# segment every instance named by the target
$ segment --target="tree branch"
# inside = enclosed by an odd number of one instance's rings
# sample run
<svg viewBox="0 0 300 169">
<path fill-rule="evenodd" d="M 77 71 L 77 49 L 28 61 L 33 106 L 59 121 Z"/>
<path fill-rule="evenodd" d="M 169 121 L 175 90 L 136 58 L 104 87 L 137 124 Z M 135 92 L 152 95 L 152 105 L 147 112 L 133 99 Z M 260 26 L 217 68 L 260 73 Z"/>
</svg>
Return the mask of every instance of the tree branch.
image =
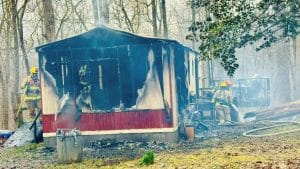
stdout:
<svg viewBox="0 0 300 169">
<path fill-rule="evenodd" d="M 78 12 L 76 8 L 77 8 L 77 7 L 80 3 L 82 1 L 80 1 L 76 4 L 74 5 L 76 6 L 74 6 L 72 1 L 71 0 L 72 7 L 75 13 L 79 19 L 85 30 L 85 31 L 89 31 L 88 30 L 87 26 L 86 26 L 84 21 Z"/>
</svg>

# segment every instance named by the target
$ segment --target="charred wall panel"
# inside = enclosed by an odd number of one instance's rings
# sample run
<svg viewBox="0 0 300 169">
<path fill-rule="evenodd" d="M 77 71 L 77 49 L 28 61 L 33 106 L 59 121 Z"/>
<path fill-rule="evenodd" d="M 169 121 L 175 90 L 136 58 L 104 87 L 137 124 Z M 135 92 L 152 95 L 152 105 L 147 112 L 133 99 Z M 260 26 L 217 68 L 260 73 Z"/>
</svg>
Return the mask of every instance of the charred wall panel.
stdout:
<svg viewBox="0 0 300 169">
<path fill-rule="evenodd" d="M 122 104 L 123 102 L 125 108 L 129 108 L 135 105 L 136 97 L 135 93 L 136 93 L 134 80 L 133 77 L 133 73 L 136 72 L 132 64 L 132 56 L 129 55 L 130 49 L 128 46 L 124 46 L 119 48 L 118 47 L 119 65 L 120 74 L 121 90 L 121 96 Z"/>
<path fill-rule="evenodd" d="M 176 81 L 178 100 L 178 104 L 179 112 L 187 105 L 188 101 L 188 91 L 186 82 L 187 74 L 188 69 L 186 68 L 184 64 L 185 60 L 184 55 L 184 48 L 177 45 L 174 48 L 174 62 Z"/>
<path fill-rule="evenodd" d="M 119 81 L 118 64 L 118 60 L 114 59 L 109 59 L 111 60 L 103 60 L 101 63 L 103 74 L 103 85 L 106 95 L 108 102 L 108 107 L 114 108 L 112 107 L 118 107 L 120 102 L 120 85 Z"/>
<path fill-rule="evenodd" d="M 138 95 L 137 90 L 142 88 L 146 79 L 149 68 L 148 58 L 147 58 L 149 50 L 150 50 L 149 46 L 141 45 L 137 45 L 139 46 L 133 46 L 131 49 L 131 51 L 130 56 L 132 60 L 132 66 L 134 85 L 134 91 L 135 91 L 134 95 L 135 101 Z"/>
<path fill-rule="evenodd" d="M 159 79 L 161 91 L 162 91 L 162 95 L 164 93 L 163 80 L 163 57 L 170 57 L 168 56 L 163 56 L 162 51 L 162 45 L 160 44 L 156 44 L 152 46 L 153 52 L 154 50 L 155 60 L 155 67 L 157 71 Z"/>
</svg>

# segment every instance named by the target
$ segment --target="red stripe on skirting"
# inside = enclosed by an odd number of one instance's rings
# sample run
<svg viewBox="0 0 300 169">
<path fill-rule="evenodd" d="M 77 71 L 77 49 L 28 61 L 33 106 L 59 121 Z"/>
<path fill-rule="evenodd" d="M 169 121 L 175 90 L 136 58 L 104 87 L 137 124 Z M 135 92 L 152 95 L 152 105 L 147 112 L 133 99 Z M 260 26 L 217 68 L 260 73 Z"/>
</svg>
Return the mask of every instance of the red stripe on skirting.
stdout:
<svg viewBox="0 0 300 169">
<path fill-rule="evenodd" d="M 73 117 L 73 113 L 63 113 L 58 116 L 56 121 L 54 120 L 55 116 L 54 114 L 42 115 L 43 132 L 45 133 L 56 132 L 57 128 L 67 129 L 71 129 L 76 128 L 82 131 L 120 130 L 131 129 L 139 129 L 162 128 L 173 128 L 173 120 L 169 123 L 166 122 L 166 113 L 162 110 L 138 110 L 136 111 L 117 112 L 105 113 L 82 113 L 80 118 L 76 123 Z"/>
</svg>

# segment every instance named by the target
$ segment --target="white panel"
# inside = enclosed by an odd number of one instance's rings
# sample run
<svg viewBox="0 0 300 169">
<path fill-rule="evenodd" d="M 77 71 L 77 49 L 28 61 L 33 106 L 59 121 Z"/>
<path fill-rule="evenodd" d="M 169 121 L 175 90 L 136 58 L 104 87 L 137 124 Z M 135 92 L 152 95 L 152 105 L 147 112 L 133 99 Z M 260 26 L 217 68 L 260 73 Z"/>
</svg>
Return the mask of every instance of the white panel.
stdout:
<svg viewBox="0 0 300 169">
<path fill-rule="evenodd" d="M 146 80 L 142 89 L 138 89 L 138 97 L 136 103 L 136 108 L 139 109 L 163 109 L 164 107 L 163 98 L 158 75 L 156 68 L 154 64 L 155 58 L 152 48 L 149 52 L 148 57 L 149 66 L 150 66 L 146 79 Z"/>
<path fill-rule="evenodd" d="M 56 82 L 54 78 L 45 70 L 45 66 L 46 60 L 44 57 L 44 64 L 42 68 L 41 75 L 41 88 L 42 104 L 42 108 L 43 114 L 55 114 L 57 110 L 58 106 L 58 100 L 59 100 L 56 89 Z M 46 79 L 48 80 L 45 80 Z"/>
<path fill-rule="evenodd" d="M 189 84 L 189 92 L 190 96 L 192 93 L 192 95 L 196 94 L 196 82 L 195 67 L 196 57 L 194 53 L 190 52 L 188 53 L 189 59 L 189 79 L 190 77 Z"/>
</svg>

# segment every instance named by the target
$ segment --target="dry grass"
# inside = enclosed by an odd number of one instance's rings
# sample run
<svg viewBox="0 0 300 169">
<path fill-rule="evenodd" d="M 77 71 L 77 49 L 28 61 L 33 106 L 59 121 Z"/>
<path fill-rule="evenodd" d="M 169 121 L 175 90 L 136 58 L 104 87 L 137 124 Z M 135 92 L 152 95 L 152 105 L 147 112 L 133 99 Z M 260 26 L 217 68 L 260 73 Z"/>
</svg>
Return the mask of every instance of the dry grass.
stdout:
<svg viewBox="0 0 300 169">
<path fill-rule="evenodd" d="M 232 136 L 228 136 L 226 132 L 224 137 L 219 135 L 206 140 L 203 143 L 198 141 L 193 144 L 189 144 L 185 143 L 177 145 L 171 149 L 164 150 L 155 152 L 154 164 L 147 166 L 140 166 L 140 159 L 142 155 L 132 159 L 132 157 L 128 158 L 122 154 L 118 154 L 118 157 L 110 158 L 106 157 L 102 158 L 88 158 L 85 155 L 81 163 L 66 164 L 56 164 L 56 152 L 48 153 L 44 151 L 43 145 L 38 145 L 32 144 L 25 147 L 10 149 L 0 149 L 0 169 L 4 163 L 5 164 L 4 168 L 14 168 L 31 167 L 36 168 L 71 169 L 100 168 L 108 169 L 112 168 L 119 169 L 151 168 L 149 169 L 165 168 L 169 169 L 182 168 L 221 169 L 250 168 L 264 168 L 268 169 L 277 168 L 300 168 L 300 132 L 291 133 L 277 136 L 258 138 L 253 138 L 238 136 L 239 134 L 232 132 Z M 292 130 L 295 126 L 290 126 Z"/>
<path fill-rule="evenodd" d="M 216 148 L 199 149 L 188 152 L 175 152 L 171 153 L 165 152 L 157 153 L 155 156 L 155 161 L 153 165 L 145 167 L 139 165 L 139 159 L 129 160 L 127 161 L 115 159 L 85 159 L 81 163 L 65 165 L 52 165 L 48 168 L 59 168 L 63 169 L 70 168 L 108 168 L 106 169 L 114 168 L 118 169 L 133 168 L 149 168 L 153 169 L 162 168 L 169 168 L 173 169 L 178 168 L 190 168 L 213 169 L 222 169 L 229 168 L 227 169 L 244 168 L 300 168 L 300 140 L 298 140 L 299 133 L 295 135 L 292 134 L 281 136 L 265 138 L 242 138 L 238 140 L 233 140 L 229 142 L 225 142 L 222 146 L 218 146 L 219 141 L 212 140 L 208 140 L 201 144 L 215 145 Z"/>
</svg>

